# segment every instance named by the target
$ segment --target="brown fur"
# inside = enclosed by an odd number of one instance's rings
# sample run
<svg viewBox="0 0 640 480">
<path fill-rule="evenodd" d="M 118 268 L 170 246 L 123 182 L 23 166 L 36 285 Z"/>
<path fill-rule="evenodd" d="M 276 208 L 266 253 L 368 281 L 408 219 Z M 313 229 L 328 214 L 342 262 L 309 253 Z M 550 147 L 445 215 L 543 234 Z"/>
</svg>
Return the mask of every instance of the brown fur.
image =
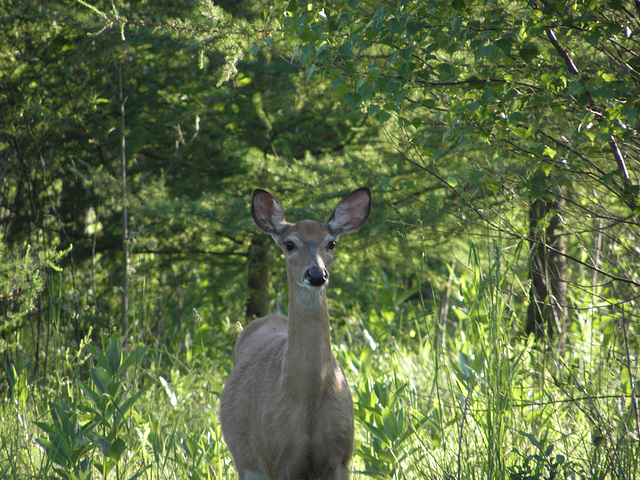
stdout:
<svg viewBox="0 0 640 480">
<path fill-rule="evenodd" d="M 341 367 L 331 352 L 329 318 L 326 295 L 329 268 L 333 259 L 333 242 L 337 242 L 340 235 L 358 230 L 367 219 L 370 209 L 370 191 L 363 188 L 351 193 L 341 201 L 328 222 L 324 224 L 308 220 L 293 224 L 286 222 L 281 204 L 268 192 L 255 190 L 252 202 L 252 213 L 257 225 L 276 240 L 285 253 L 289 287 L 289 318 L 279 315 L 269 315 L 253 321 L 240 334 L 234 350 L 234 366 L 222 394 L 220 417 L 224 437 L 234 459 L 240 480 L 265 479 L 275 480 L 298 479 L 346 480 L 349 476 L 348 464 L 353 451 L 353 407 L 349 387 Z M 318 280 L 319 272 L 323 273 L 323 280 Z"/>
</svg>

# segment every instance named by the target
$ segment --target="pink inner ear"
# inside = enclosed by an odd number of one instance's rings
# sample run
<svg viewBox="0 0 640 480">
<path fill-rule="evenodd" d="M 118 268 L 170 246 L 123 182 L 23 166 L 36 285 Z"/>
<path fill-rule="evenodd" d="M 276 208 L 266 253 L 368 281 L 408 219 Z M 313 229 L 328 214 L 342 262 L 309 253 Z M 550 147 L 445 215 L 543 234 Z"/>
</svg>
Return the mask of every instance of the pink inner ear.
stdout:
<svg viewBox="0 0 640 480">
<path fill-rule="evenodd" d="M 257 215 L 270 221 L 275 213 L 275 200 L 267 195 L 261 195 L 256 204 Z"/>
<path fill-rule="evenodd" d="M 350 227 L 359 224 L 361 220 L 362 216 L 358 216 L 353 218 L 349 221 L 342 226 L 344 227 Z"/>
<path fill-rule="evenodd" d="M 364 195 L 361 195 L 353 201 L 349 203 L 349 207 L 348 211 L 351 216 L 366 209 L 368 202 L 368 197 Z M 358 215 L 360 219 L 363 215 Z"/>
<path fill-rule="evenodd" d="M 350 225 L 359 221 L 363 218 L 368 208 L 369 198 L 366 194 L 361 194 L 349 199 L 349 203 L 346 203 L 344 211 L 342 213 L 343 216 L 354 217 L 345 225 Z"/>
</svg>

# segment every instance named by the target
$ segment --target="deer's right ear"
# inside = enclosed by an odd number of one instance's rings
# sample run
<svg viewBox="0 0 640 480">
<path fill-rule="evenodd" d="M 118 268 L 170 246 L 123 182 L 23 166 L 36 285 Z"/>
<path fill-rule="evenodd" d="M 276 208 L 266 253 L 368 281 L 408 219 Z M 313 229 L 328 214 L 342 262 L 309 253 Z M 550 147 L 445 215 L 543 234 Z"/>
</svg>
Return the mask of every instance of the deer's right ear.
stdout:
<svg viewBox="0 0 640 480">
<path fill-rule="evenodd" d="M 285 219 L 284 210 L 280 202 L 273 195 L 266 191 L 261 189 L 254 189 L 252 197 L 251 213 L 255 223 L 263 232 L 271 235 L 275 238 L 278 235 L 286 228 L 288 224 Z"/>
</svg>

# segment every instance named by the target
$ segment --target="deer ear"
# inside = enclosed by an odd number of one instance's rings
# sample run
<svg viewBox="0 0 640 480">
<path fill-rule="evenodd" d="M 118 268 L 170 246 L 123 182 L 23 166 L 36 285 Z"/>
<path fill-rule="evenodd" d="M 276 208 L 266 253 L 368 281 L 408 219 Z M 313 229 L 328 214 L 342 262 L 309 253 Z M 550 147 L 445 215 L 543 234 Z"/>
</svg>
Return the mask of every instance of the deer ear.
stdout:
<svg viewBox="0 0 640 480">
<path fill-rule="evenodd" d="M 257 226 L 265 233 L 275 236 L 279 235 L 288 225 L 285 219 L 283 207 L 276 197 L 264 190 L 260 189 L 253 190 L 251 210 L 252 216 Z"/>
<path fill-rule="evenodd" d="M 371 193 L 369 187 L 362 187 L 347 195 L 340 201 L 331 216 L 327 224 L 334 234 L 338 235 L 352 233 L 361 228 L 368 218 L 371 208 Z"/>
</svg>

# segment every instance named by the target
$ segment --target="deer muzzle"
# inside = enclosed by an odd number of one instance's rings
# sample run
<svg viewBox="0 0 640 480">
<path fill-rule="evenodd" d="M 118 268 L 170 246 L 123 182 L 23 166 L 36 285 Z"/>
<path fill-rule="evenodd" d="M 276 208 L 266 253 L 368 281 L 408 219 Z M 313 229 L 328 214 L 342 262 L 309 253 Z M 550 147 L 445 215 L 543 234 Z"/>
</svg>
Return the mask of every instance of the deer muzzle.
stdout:
<svg viewBox="0 0 640 480">
<path fill-rule="evenodd" d="M 314 287 L 320 287 L 328 283 L 329 275 L 328 271 L 326 269 L 314 266 L 307 269 L 304 273 L 303 279 L 305 284 Z"/>
</svg>

